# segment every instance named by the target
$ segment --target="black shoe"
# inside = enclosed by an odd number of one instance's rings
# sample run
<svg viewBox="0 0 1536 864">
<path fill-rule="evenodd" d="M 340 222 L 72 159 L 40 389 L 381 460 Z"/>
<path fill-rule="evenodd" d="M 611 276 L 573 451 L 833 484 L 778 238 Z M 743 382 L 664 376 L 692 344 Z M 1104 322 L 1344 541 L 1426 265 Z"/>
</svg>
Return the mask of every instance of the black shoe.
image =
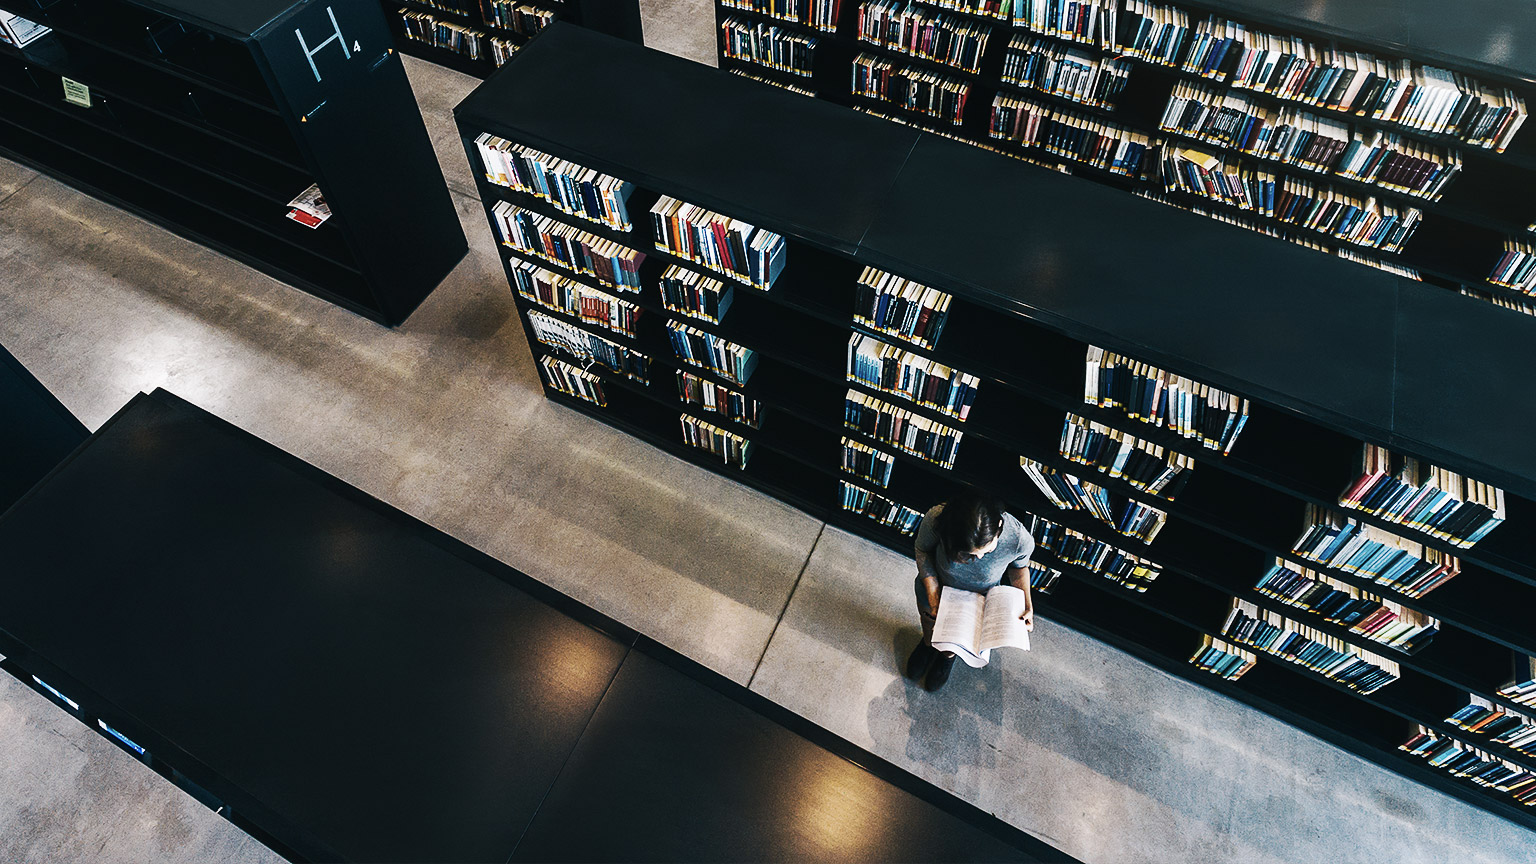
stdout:
<svg viewBox="0 0 1536 864">
<path fill-rule="evenodd" d="M 921 682 L 940 653 L 925 641 L 921 641 L 913 651 L 907 662 L 905 670 L 906 677 L 916 682 Z"/>
<path fill-rule="evenodd" d="M 954 655 L 941 655 L 929 669 L 923 683 L 924 689 L 930 692 L 936 692 L 943 688 L 948 679 L 956 659 Z"/>
</svg>

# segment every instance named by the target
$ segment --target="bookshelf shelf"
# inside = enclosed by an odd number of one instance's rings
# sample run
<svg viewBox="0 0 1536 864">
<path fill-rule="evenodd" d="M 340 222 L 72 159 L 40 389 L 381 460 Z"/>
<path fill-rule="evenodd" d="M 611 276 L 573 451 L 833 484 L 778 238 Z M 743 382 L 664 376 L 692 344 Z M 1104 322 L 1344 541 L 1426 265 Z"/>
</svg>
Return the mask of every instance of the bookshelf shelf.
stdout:
<svg viewBox="0 0 1536 864">
<path fill-rule="evenodd" d="M 481 79 L 496 71 L 500 65 L 491 44 L 492 39 L 502 40 L 519 49 L 538 36 L 493 24 L 488 10 L 492 0 L 458 0 L 459 8 L 451 8 L 449 0 L 443 5 L 417 0 L 378 0 L 398 51 Z M 508 6 L 529 7 L 548 14 L 552 20 L 566 21 L 639 43 L 642 37 L 638 0 L 517 0 Z M 461 50 L 452 46 L 429 42 L 409 36 L 402 12 L 430 15 L 435 20 L 465 32 L 464 42 L 475 45 Z"/>
<path fill-rule="evenodd" d="M 457 108 L 456 116 L 472 167 L 481 173 L 474 138 L 485 131 L 635 184 L 627 206 L 635 230 L 613 232 L 511 190 L 480 181 L 487 211 L 503 200 L 645 253 L 639 295 L 622 293 L 538 259 L 534 264 L 617 295 L 646 309 L 635 341 L 653 362 L 649 386 L 615 377 L 607 409 L 545 389 L 556 400 L 892 549 L 910 550 L 911 537 L 840 505 L 839 479 L 921 512 L 969 482 L 998 494 L 1019 514 L 1033 514 L 1161 566 L 1144 593 L 1040 551 L 1066 577 L 1040 606 L 1044 614 L 1264 709 L 1395 770 L 1536 828 L 1536 818 L 1513 799 L 1443 774 L 1396 750 L 1416 721 L 1440 730 L 1460 692 L 1490 697 L 1503 684 L 1508 650 L 1536 648 L 1522 613 L 1536 598 L 1533 570 L 1521 561 L 1522 528 L 1536 520 L 1536 458 L 1497 435 L 1536 411 L 1504 394 L 1525 392 L 1517 378 L 1530 323 L 1443 291 L 896 124 L 556 24 Z M 1508 524 L 1466 550 L 1350 509 L 1344 514 L 1458 555 L 1462 573 L 1419 599 L 1291 555 L 1308 503 L 1329 506 L 1357 474 L 1361 440 L 1381 444 L 1500 486 L 1509 493 Z M 670 265 L 717 277 L 713 271 L 654 248 L 648 208 L 663 194 L 738 218 L 786 237 L 786 265 L 768 292 L 735 284 L 735 301 L 719 325 L 665 310 L 656 285 Z M 1087 346 L 1098 345 L 1252 400 L 1248 423 L 1231 456 L 1081 400 Z M 1186 662 L 1203 633 L 1218 633 L 1234 596 L 1398 663 L 1402 677 L 1368 695 L 1267 654 L 1238 682 L 1225 681 Z M 1408 652 L 1395 649 L 1254 590 L 1277 556 L 1441 620 L 1438 635 Z M 1172 503 L 1066 459 L 1056 451 L 1068 412 L 1194 457 L 1192 480 Z M 982 378 L 966 421 L 847 380 L 847 341 L 858 332 Z M 948 321 L 934 348 L 920 348 L 853 323 L 854 285 L 870 265 L 953 295 Z M 716 420 L 677 401 L 673 379 L 680 367 L 761 401 L 763 428 L 717 423 L 755 445 L 744 471 L 681 443 L 679 413 Z M 1083 512 L 1059 511 L 1018 466 L 1022 455 L 1168 513 L 1163 531 L 1148 545 Z M 843 426 L 843 396 L 852 389 L 964 433 L 951 469 Z M 663 327 L 672 318 L 755 350 L 761 362 L 744 386 L 677 362 Z M 886 487 L 840 469 L 842 437 L 890 455 L 893 468 Z M 690 96 L 659 105 L 641 98 L 663 82 Z M 1465 362 L 1444 363 L 1446 338 L 1465 339 Z M 672 136 L 678 128 L 715 130 L 711 136 Z M 836 153 L 858 153 L 859 170 L 850 170 Z"/>
</svg>

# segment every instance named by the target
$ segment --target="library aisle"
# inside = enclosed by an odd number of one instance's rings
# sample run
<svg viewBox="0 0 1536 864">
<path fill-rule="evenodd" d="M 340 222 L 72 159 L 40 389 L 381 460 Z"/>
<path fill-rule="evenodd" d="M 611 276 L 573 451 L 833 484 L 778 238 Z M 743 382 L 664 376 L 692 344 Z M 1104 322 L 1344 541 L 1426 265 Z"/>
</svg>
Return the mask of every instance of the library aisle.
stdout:
<svg viewBox="0 0 1536 864">
<path fill-rule="evenodd" d="M 822 524 L 780 502 L 685 463 L 544 398 L 448 111 L 477 82 L 408 57 L 408 69 L 471 242 L 470 256 L 399 330 L 386 329 L 7 162 L 0 164 L 0 341 L 93 430 L 137 392 L 166 388 L 609 615 L 1086 861 L 1380 862 L 1528 862 L 1532 835 L 1511 822 L 1388 772 L 1269 717 L 1045 620 L 1038 628 L 1034 652 L 1010 655 L 983 671 L 960 669 L 944 693 L 927 694 L 899 678 L 898 668 L 917 637 L 909 560 Z M 18 684 L 0 683 L 0 860 L 275 861 L 272 854 Z M 714 49 L 707 3 L 646 0 L 646 35 L 655 45 L 708 58 Z"/>
</svg>

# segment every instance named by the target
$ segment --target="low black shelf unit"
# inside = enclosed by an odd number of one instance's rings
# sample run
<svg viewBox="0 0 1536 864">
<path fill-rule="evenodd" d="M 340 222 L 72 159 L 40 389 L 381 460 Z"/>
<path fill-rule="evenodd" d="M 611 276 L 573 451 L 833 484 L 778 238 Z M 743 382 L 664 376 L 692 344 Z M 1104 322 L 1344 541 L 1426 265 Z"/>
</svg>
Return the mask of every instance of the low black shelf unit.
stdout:
<svg viewBox="0 0 1536 864">
<path fill-rule="evenodd" d="M 553 21 L 566 21 L 638 43 L 642 41 L 642 26 L 638 0 L 379 0 L 398 48 L 402 52 L 482 79 L 490 75 Z"/>
<path fill-rule="evenodd" d="M 1535 828 L 1536 757 L 1458 727 L 1451 718 L 1475 700 L 1529 718 L 1514 687 L 1536 646 L 1525 612 L 1536 599 L 1536 573 L 1522 547 L 1536 510 L 1536 456 L 1506 431 L 1536 421 L 1521 374 L 1536 322 L 1379 269 L 1367 268 L 967 145 L 558 24 L 456 108 L 456 118 L 548 398 L 904 553 L 919 515 L 967 483 L 997 494 L 1034 530 L 1039 563 L 1064 577 L 1040 600 L 1041 613 L 1249 703 L 1399 772 Z M 1345 505 L 1363 476 L 1401 478 L 1402 507 Z M 1210 636 L 1254 663 L 1232 680 L 1193 664 Z M 1093 391 L 1134 374 L 1140 408 L 1166 405 L 1155 423 Z M 1088 431 L 1120 446 L 1116 465 L 1084 454 Z M 1398 454 L 1374 474 L 1367 444 Z M 1479 538 L 1444 517 L 1496 524 Z M 883 317 L 903 296 L 911 300 L 904 322 Z M 1445 763 L 1477 773 L 1483 784 L 1446 772 Z M 1189 429 L 1192 417 L 1226 421 Z"/>
<path fill-rule="evenodd" d="M 349 310 L 391 326 L 402 323 L 467 252 L 467 243 L 399 58 L 377 6 L 366 0 L 263 0 L 256 2 L 169 0 L 107 0 L 90 3 L 49 0 L 11 0 L 5 8 L 52 30 L 24 47 L 0 46 L 0 153 Z"/>
</svg>

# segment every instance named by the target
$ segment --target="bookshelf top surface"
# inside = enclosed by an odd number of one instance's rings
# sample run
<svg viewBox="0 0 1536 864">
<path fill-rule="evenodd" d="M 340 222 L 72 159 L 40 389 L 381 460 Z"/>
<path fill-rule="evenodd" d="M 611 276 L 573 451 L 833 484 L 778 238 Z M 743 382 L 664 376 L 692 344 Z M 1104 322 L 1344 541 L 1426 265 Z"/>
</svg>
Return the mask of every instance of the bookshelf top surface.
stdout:
<svg viewBox="0 0 1536 864">
<path fill-rule="evenodd" d="M 1112 189 L 567 25 L 555 24 L 470 95 L 455 111 L 465 134 L 492 131 L 662 192 L 838 250 L 993 308 L 1286 409 L 1341 431 L 1428 458 L 1536 499 L 1536 452 L 1504 430 L 1536 428 L 1536 400 L 1516 399 L 1536 323 L 1508 310 Z"/>
<path fill-rule="evenodd" d="M 303 5 L 312 0 L 130 0 L 136 5 L 182 20 L 194 23 L 201 27 L 234 38 L 245 38 L 255 34 L 271 22 L 281 17 L 294 7 Z"/>
</svg>

